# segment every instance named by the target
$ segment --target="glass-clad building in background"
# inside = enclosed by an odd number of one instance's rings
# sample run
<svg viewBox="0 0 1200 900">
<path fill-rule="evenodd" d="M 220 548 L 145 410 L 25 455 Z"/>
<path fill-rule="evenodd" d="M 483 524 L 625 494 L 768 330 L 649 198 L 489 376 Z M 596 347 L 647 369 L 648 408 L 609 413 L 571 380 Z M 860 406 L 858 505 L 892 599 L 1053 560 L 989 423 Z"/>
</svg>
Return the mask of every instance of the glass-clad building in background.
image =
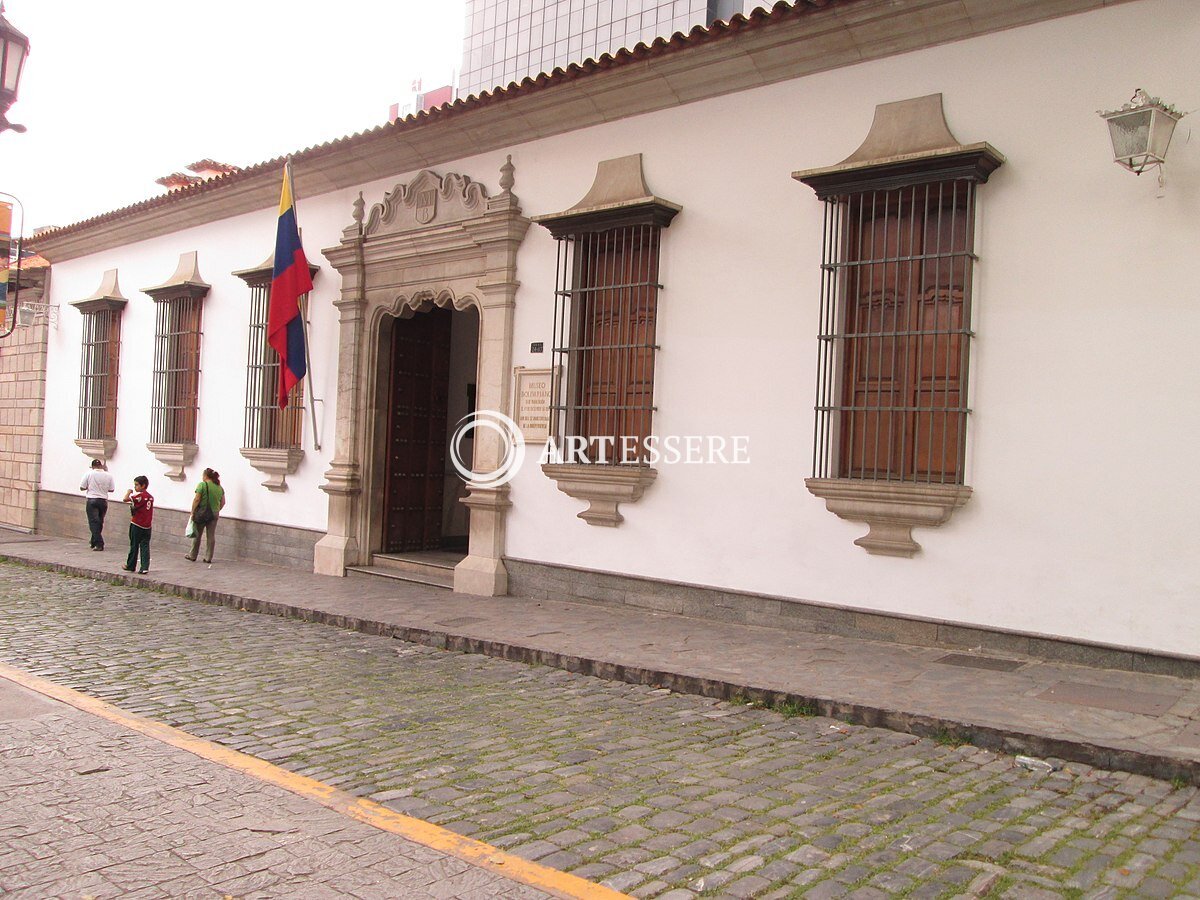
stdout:
<svg viewBox="0 0 1200 900">
<path fill-rule="evenodd" d="M 467 0 L 463 58 L 457 96 L 465 97 L 510 84 L 561 67 L 662 37 L 727 18 L 768 4 L 745 0 Z"/>
</svg>

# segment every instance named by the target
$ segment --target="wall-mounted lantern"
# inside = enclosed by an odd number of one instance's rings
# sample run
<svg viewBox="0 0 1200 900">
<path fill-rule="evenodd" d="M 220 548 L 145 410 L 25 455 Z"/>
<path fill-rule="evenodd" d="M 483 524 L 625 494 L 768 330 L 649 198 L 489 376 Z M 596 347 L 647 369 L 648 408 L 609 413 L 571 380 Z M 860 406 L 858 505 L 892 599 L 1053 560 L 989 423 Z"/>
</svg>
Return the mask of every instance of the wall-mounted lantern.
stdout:
<svg viewBox="0 0 1200 900">
<path fill-rule="evenodd" d="M 1116 163 L 1138 175 L 1148 167 L 1163 164 L 1177 121 L 1185 114 L 1157 98 L 1151 97 L 1139 88 L 1128 103 L 1117 110 L 1099 113 L 1108 123 Z"/>
<path fill-rule="evenodd" d="M 25 126 L 8 122 L 7 111 L 16 99 L 24 62 L 28 54 L 30 44 L 28 38 L 10 24 L 3 15 L 5 9 L 0 1 L 0 131 L 9 130 L 25 132 Z"/>
<path fill-rule="evenodd" d="M 59 310 L 56 305 L 41 302 L 21 301 L 16 311 L 16 324 L 20 327 L 30 327 L 39 319 L 43 320 L 56 330 L 58 326 Z"/>
</svg>

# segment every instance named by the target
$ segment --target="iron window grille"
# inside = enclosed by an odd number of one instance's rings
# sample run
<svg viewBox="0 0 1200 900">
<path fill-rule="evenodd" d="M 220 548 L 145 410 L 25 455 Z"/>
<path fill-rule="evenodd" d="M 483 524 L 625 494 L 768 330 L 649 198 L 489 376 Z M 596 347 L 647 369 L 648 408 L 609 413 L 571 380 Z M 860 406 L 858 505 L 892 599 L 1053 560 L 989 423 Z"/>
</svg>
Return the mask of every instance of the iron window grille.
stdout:
<svg viewBox="0 0 1200 900">
<path fill-rule="evenodd" d="M 267 343 L 270 280 L 248 281 L 251 295 L 247 358 L 247 379 L 244 428 L 244 448 L 299 449 L 301 444 L 304 400 L 303 380 L 296 384 L 288 394 L 286 407 L 280 409 L 278 403 L 280 364 L 278 352 Z M 300 299 L 301 316 L 306 315 L 308 294 Z"/>
<path fill-rule="evenodd" d="M 198 386 L 200 371 L 200 352 L 202 333 L 202 296 L 182 296 L 155 300 L 156 320 L 152 401 L 151 444 L 195 443 L 198 417 Z"/>
<path fill-rule="evenodd" d="M 597 230 L 555 235 L 558 242 L 550 426 L 553 439 L 583 441 L 582 452 L 590 463 L 644 462 L 646 437 L 650 436 L 654 407 L 653 394 L 659 280 L 660 227 L 656 224 L 629 224 Z"/>
<path fill-rule="evenodd" d="M 897 482 L 964 484 L 972 281 L 974 254 L 975 178 L 950 179 L 822 197 L 825 205 L 813 476 Z"/>
<path fill-rule="evenodd" d="M 83 314 L 83 333 L 77 437 L 82 440 L 115 440 L 117 410 L 121 313 L 120 309 L 105 309 Z"/>
</svg>

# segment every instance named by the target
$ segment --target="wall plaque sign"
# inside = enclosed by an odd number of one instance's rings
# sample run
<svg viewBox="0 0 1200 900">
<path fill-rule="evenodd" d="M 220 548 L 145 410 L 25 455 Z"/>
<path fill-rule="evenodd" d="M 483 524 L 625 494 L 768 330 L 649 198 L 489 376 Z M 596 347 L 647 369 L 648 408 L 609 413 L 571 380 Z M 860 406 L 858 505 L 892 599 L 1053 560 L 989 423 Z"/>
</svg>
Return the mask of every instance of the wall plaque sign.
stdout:
<svg viewBox="0 0 1200 900">
<path fill-rule="evenodd" d="M 552 381 L 552 369 L 531 369 L 523 367 L 516 367 L 515 418 L 526 442 L 543 442 L 548 438 Z"/>
</svg>

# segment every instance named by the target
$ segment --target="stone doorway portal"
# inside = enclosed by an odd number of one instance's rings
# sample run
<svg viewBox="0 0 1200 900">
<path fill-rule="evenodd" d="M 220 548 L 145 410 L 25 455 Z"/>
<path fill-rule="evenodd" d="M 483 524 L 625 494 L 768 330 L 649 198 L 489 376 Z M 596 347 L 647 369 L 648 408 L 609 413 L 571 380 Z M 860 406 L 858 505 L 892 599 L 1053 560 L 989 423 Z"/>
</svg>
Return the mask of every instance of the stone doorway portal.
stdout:
<svg viewBox="0 0 1200 900">
<path fill-rule="evenodd" d="M 423 171 L 406 184 L 399 184 L 365 215 L 362 195 L 355 204 L 352 224 L 344 230 L 341 244 L 323 252 L 343 278 L 339 300 L 338 394 L 334 457 L 322 488 L 329 496 L 328 531 L 315 548 L 314 572 L 343 576 L 347 567 L 365 564 L 385 544 L 379 505 L 387 481 L 384 448 L 390 419 L 381 378 L 393 347 L 382 339 L 384 318 L 395 318 L 397 327 L 432 310 L 474 311 L 478 318 L 478 351 L 474 398 L 477 409 L 509 413 L 512 365 L 511 333 L 516 287 L 516 253 L 529 225 L 513 192 L 513 168 L 510 160 L 501 167 L 500 193 L 489 197 L 483 186 L 461 175 Z M 466 556 L 454 569 L 454 591 L 484 595 L 506 595 L 508 583 L 503 561 L 509 488 L 468 486 L 459 503 L 470 510 Z M 476 471 L 493 471 L 505 456 L 499 434 L 477 428 L 473 453 Z"/>
</svg>

